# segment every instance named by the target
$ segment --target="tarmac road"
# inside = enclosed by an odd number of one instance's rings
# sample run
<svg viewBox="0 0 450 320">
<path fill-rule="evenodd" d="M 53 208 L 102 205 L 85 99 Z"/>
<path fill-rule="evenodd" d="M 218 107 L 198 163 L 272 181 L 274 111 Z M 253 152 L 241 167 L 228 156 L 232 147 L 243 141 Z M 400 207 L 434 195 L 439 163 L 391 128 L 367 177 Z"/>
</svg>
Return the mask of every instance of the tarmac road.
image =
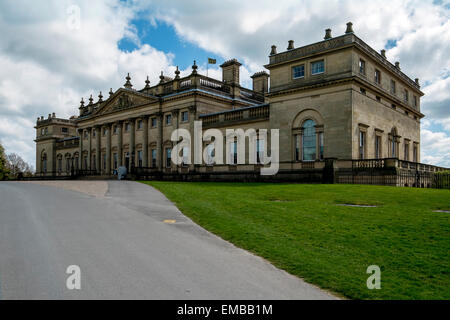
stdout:
<svg viewBox="0 0 450 320">
<path fill-rule="evenodd" d="M 264 260 L 236 247 L 204 230 L 179 212 L 177 208 L 158 191 L 141 183 L 126 181 L 107 181 L 108 190 L 105 196 L 95 196 L 59 187 L 23 182 L 0 182 L 0 299 L 335 299 L 335 297 L 273 266 Z M 70 275 L 65 272 L 70 265 L 79 265 L 81 289 L 68 290 L 66 280 Z M 63 181 L 67 184 L 76 184 L 82 181 Z M 175 220 L 175 223 L 168 223 L 163 220 Z"/>
</svg>

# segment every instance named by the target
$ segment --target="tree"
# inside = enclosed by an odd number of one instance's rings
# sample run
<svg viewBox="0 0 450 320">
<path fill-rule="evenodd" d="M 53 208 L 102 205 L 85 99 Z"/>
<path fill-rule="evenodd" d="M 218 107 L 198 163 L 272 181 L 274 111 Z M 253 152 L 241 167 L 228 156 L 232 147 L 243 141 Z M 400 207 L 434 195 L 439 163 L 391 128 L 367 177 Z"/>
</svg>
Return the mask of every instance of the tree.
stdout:
<svg viewBox="0 0 450 320">
<path fill-rule="evenodd" d="M 8 168 L 10 172 L 10 175 L 14 177 L 18 177 L 19 174 L 26 176 L 31 176 L 33 172 L 33 167 L 23 160 L 19 155 L 15 153 L 10 153 L 12 154 L 7 155 L 7 162 Z"/>
<path fill-rule="evenodd" d="M 8 177 L 9 172 L 8 168 L 7 161 L 5 154 L 4 149 L 0 141 L 0 180 L 6 180 Z"/>
</svg>

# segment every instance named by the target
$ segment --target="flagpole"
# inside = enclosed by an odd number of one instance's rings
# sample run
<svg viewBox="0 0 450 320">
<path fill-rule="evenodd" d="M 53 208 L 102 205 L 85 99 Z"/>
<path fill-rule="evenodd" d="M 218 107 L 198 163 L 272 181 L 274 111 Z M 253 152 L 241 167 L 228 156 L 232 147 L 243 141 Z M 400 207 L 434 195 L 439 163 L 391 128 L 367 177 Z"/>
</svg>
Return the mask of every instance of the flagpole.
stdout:
<svg viewBox="0 0 450 320">
<path fill-rule="evenodd" d="M 209 60 L 207 62 L 207 78 L 208 76 L 208 72 Z"/>
</svg>

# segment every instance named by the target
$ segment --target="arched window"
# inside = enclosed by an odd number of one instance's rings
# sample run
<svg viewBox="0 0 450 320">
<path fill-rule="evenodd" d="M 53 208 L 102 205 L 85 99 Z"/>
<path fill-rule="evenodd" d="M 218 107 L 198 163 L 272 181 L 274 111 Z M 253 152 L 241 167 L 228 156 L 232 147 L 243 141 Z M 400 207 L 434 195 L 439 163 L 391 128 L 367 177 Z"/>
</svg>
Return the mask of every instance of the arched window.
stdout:
<svg viewBox="0 0 450 320">
<path fill-rule="evenodd" d="M 316 123 L 312 120 L 309 119 L 304 122 L 302 127 L 303 129 L 303 139 L 302 143 L 303 149 L 303 161 L 314 161 L 316 158 L 316 129 L 315 127 Z"/>
</svg>

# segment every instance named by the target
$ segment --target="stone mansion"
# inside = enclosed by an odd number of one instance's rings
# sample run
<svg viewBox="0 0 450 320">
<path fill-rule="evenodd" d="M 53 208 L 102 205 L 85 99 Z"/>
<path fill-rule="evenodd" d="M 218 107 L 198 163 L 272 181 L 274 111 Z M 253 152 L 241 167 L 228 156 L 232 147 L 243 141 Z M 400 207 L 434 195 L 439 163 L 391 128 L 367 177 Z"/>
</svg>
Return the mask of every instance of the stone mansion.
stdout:
<svg viewBox="0 0 450 320">
<path fill-rule="evenodd" d="M 182 128 L 194 132 L 194 121 L 202 121 L 203 130 L 215 128 L 223 131 L 227 128 L 279 129 L 279 162 L 281 171 L 324 167 L 325 158 L 342 160 L 395 158 L 415 163 L 420 162 L 420 121 L 424 116 L 420 111 L 420 99 L 423 95 L 418 79 L 413 80 L 401 71 L 399 62 L 392 63 L 387 60 L 384 49 L 378 53 L 353 33 L 352 24 L 348 23 L 344 35 L 332 37 L 330 28 L 326 30 L 323 41 L 296 48 L 290 39 L 286 50 L 281 52 L 273 44 L 265 70 L 252 75 L 253 85 L 252 90 L 240 86 L 240 64 L 235 58 L 221 64 L 223 74 L 220 81 L 198 73 L 195 61 L 190 75 L 181 78 L 177 67 L 173 77 L 161 74 L 159 83 L 151 85 L 147 77 L 142 89 L 135 89 L 129 74 L 123 86 L 105 97 L 100 93 L 95 102 L 92 96 L 85 102 L 82 98 L 78 115 L 67 119 L 56 118 L 55 114 L 38 118 L 36 124 L 36 173 L 42 175 L 69 175 L 76 171 L 108 176 L 121 165 L 131 168 L 145 168 L 162 173 L 248 171 L 257 170 L 258 164 L 239 165 L 227 164 L 220 165 L 194 164 L 176 166 L 171 162 L 173 143 L 171 136 L 173 129 Z M 223 156 L 237 151 L 232 147 L 223 152 Z M 257 152 L 265 147 L 261 144 Z"/>
</svg>

